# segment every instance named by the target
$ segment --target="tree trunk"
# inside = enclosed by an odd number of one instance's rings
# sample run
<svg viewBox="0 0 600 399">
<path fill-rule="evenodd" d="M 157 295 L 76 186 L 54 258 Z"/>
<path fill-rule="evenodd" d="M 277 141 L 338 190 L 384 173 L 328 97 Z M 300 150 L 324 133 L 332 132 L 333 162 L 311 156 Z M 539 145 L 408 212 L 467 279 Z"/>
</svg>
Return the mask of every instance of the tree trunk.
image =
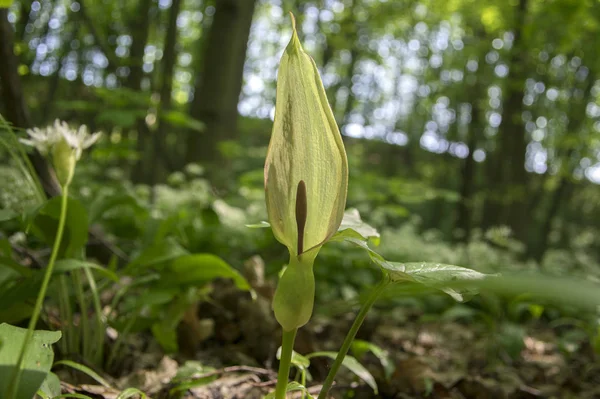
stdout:
<svg viewBox="0 0 600 399">
<path fill-rule="evenodd" d="M 137 11 L 130 22 L 130 30 L 132 37 L 132 41 L 129 58 L 130 66 L 130 71 L 128 76 L 124 83 L 125 87 L 134 91 L 139 91 L 144 76 L 143 65 L 143 58 L 148 40 L 150 28 L 150 11 L 152 4 L 152 0 L 139 0 Z M 136 149 L 140 157 L 135 168 L 131 172 L 131 179 L 135 182 L 142 182 L 146 181 L 147 172 L 143 163 L 145 154 L 150 142 L 150 131 L 144 118 L 138 118 L 135 124 L 137 131 Z"/>
<path fill-rule="evenodd" d="M 21 84 L 21 80 L 18 71 L 19 62 L 14 52 L 14 34 L 13 29 L 8 20 L 8 8 L 0 9 L 0 60 L 0 76 L 2 96 L 5 109 L 5 113 L 6 119 L 16 127 L 21 128 L 28 128 L 32 127 L 32 123 L 28 109 L 26 105 Z M 29 154 L 29 159 L 39 177 L 43 188 L 47 195 L 52 196 L 59 195 L 61 190 L 53 171 L 48 164 L 45 158 L 35 150 Z"/>
<path fill-rule="evenodd" d="M 561 161 L 561 166 L 559 172 L 559 183 L 550 200 L 550 204 L 547 212 L 541 224 L 541 228 L 536 236 L 540 236 L 537 240 L 532 237 L 527 243 L 527 256 L 535 260 L 539 263 L 543 260 L 544 255 L 548 248 L 549 237 L 552 231 L 552 227 L 562 204 L 568 200 L 574 185 L 572 180 L 574 171 L 579 165 L 579 161 L 582 157 L 581 151 L 588 145 L 584 142 L 569 147 L 563 155 L 559 145 L 558 150 L 557 158 Z M 586 121 L 586 106 L 593 97 L 592 90 L 593 86 L 596 81 L 595 74 L 591 73 L 587 78 L 582 88 L 584 95 L 578 99 L 574 94 L 575 88 L 571 90 L 570 100 L 568 108 L 568 122 L 566 126 L 565 131 L 567 138 L 572 135 L 574 136 L 579 134 Z M 531 204 L 529 208 L 532 209 L 536 205 Z"/>
<path fill-rule="evenodd" d="M 238 115 L 237 107 L 243 80 L 243 69 L 248 39 L 256 0 L 216 0 L 216 10 L 210 31 L 203 61 L 203 70 L 196 86 L 190 109 L 190 116 L 203 122 L 207 126 L 203 133 L 190 132 L 186 147 L 185 162 L 188 163 L 197 161 L 214 165 L 223 160 L 219 154 L 218 144 L 224 140 L 235 138 Z"/>
<path fill-rule="evenodd" d="M 172 102 L 172 96 L 173 76 L 177 55 L 177 39 L 178 33 L 177 20 L 181 7 L 182 0 L 172 0 L 169 16 L 161 66 L 161 72 L 160 103 L 158 115 L 158 125 L 155 133 L 153 136 L 153 157 L 147 157 L 149 169 L 152 171 L 150 176 L 151 180 L 151 184 L 155 183 L 163 177 L 165 170 L 169 169 L 169 154 L 166 137 L 169 128 L 168 124 L 164 118 L 164 113 L 170 110 Z"/>
<path fill-rule="evenodd" d="M 525 162 L 527 141 L 524 127 L 521 119 L 523 94 L 527 72 L 523 39 L 524 20 L 527 12 L 528 0 L 519 0 L 515 17 L 513 48 L 510 55 L 509 64 L 510 71 L 506 85 L 503 90 L 502 119 L 498 132 L 497 147 L 488 165 L 488 182 L 491 186 L 490 196 L 486 202 L 485 217 L 485 224 L 487 228 L 497 224 L 509 224 L 516 238 L 522 241 L 526 238 L 529 217 L 527 213 L 526 198 L 527 173 L 524 167 Z"/>
</svg>

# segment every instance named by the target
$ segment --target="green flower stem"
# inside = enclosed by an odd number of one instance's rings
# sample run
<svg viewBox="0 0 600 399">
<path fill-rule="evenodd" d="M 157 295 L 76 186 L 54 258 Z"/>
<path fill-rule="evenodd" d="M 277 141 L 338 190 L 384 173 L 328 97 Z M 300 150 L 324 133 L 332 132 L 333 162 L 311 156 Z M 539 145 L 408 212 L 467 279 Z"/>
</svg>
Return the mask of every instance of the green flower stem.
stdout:
<svg viewBox="0 0 600 399">
<path fill-rule="evenodd" d="M 294 343 L 297 331 L 297 328 L 287 332 L 283 331 L 282 343 L 282 347 L 276 388 L 275 399 L 286 399 L 286 393 L 289 376 L 290 367 Z"/>
<path fill-rule="evenodd" d="M 25 338 L 21 347 L 15 370 L 12 376 L 12 383 L 9 385 L 7 399 L 15 399 L 18 391 L 19 383 L 21 378 L 23 365 L 27 349 L 32 338 L 34 330 L 37 324 L 43 305 L 44 300 L 52 274 L 54 266 L 58 253 L 64 230 L 66 220 L 68 197 L 68 184 L 63 187 L 61 203 L 61 211 L 56 235 L 52 251 L 35 305 L 32 316 L 31 316 Z"/>
<path fill-rule="evenodd" d="M 369 310 L 380 295 L 390 282 L 389 278 L 386 274 L 383 278 L 372 292 L 366 302 L 361 306 L 360 310 L 347 334 L 335 360 L 323 384 L 323 386 L 319 394 L 318 399 L 326 399 L 329 391 L 340 368 L 344 359 L 348 352 L 354 339 L 364 320 Z"/>
</svg>

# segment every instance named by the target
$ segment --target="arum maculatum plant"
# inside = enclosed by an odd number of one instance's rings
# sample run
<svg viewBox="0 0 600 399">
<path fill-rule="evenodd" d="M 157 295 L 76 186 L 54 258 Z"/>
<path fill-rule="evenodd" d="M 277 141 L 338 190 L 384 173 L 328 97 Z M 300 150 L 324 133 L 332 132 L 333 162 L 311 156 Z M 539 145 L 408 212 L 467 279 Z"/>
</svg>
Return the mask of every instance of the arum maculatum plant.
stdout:
<svg viewBox="0 0 600 399">
<path fill-rule="evenodd" d="M 374 229 L 362 223 L 356 210 L 345 211 L 348 181 L 348 163 L 341 135 L 326 97 L 324 88 L 314 61 L 303 49 L 298 37 L 293 16 L 291 16 L 293 30 L 291 39 L 282 56 L 278 73 L 274 124 L 264 170 L 266 205 L 270 225 L 276 239 L 288 248 L 290 257 L 288 265 L 281 276 L 273 300 L 274 314 L 283 331 L 278 380 L 274 398 L 284 399 L 287 391 L 306 389 L 296 382 L 288 386 L 290 365 L 295 364 L 293 346 L 297 330 L 308 322 L 313 312 L 315 289 L 313 266 L 319 250 L 326 242 L 346 240 L 364 248 L 383 272 L 382 280 L 363 305 L 340 350 L 337 355 L 319 396 L 325 398 L 340 367 L 344 365 L 356 372 L 356 360 L 346 355 L 368 311 L 387 285 L 394 282 L 414 282 L 441 288 L 458 299 L 462 298 L 460 291 L 444 287 L 445 280 L 483 279 L 485 275 L 471 270 L 455 266 L 422 263 L 404 264 L 388 262 L 370 248 L 367 241 L 379 236 Z M 377 390 L 373 377 L 364 377 L 366 369 L 357 374 Z M 331 356 L 331 352 L 321 352 L 325 356 Z M 259 226 L 269 226 L 265 222 Z"/>
</svg>

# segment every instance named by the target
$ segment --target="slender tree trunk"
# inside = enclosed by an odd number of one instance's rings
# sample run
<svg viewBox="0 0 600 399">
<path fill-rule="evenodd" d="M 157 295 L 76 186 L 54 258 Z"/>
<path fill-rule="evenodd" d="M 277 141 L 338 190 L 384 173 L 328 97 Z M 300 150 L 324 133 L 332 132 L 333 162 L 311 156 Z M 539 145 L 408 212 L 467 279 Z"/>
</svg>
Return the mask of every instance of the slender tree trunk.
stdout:
<svg viewBox="0 0 600 399">
<path fill-rule="evenodd" d="M 219 154 L 218 144 L 225 140 L 234 138 L 236 133 L 238 114 L 237 107 L 243 80 L 243 69 L 248 39 L 256 0 L 216 0 L 216 10 L 210 31 L 203 61 L 203 68 L 201 77 L 196 87 L 190 110 L 190 116 L 205 123 L 206 129 L 203 133 L 189 132 L 185 157 L 186 163 L 199 161 L 214 165 L 224 161 Z M 222 163 L 219 168 L 224 169 Z"/>
<path fill-rule="evenodd" d="M 561 205 L 568 201 L 573 187 L 573 174 L 578 166 L 579 161 L 582 157 L 581 150 L 584 149 L 587 143 L 583 143 L 571 146 L 562 154 L 559 149 L 557 157 L 561 162 L 561 167 L 559 173 L 559 182 L 557 187 L 551 196 L 550 203 L 548 210 L 541 224 L 541 228 L 536 236 L 540 236 L 537 240 L 533 237 L 527 243 L 527 256 L 534 259 L 540 264 L 548 248 L 549 237 L 552 231 L 552 227 L 558 215 Z M 577 88 L 572 89 L 567 113 L 568 115 L 568 122 L 565 129 L 566 135 L 575 135 L 579 134 L 586 120 L 586 106 L 593 97 L 592 90 L 593 86 L 596 81 L 595 74 L 591 73 L 587 78 L 582 88 L 584 95 L 578 99 L 573 93 Z M 532 204 L 529 208 L 533 208 Z"/>
<path fill-rule="evenodd" d="M 497 147 L 488 164 L 488 182 L 491 186 L 490 195 L 486 201 L 484 222 L 487 228 L 497 224 L 509 224 L 516 238 L 523 241 L 526 237 L 529 217 L 526 204 L 527 173 L 524 167 L 525 162 L 527 141 L 523 124 L 521 119 L 523 94 L 526 75 L 526 53 L 523 42 L 523 35 L 524 23 L 527 11 L 528 0 L 519 0 L 516 11 L 514 32 L 513 47 L 508 64 L 510 71 L 507 83 L 503 90 L 502 119 L 498 132 Z"/>
<path fill-rule="evenodd" d="M 160 103 L 158 117 L 158 125 L 155 133 L 153 137 L 153 157 L 148 157 L 149 167 L 152 171 L 151 176 L 151 183 L 155 183 L 162 178 L 165 170 L 168 169 L 170 156 L 166 137 L 169 126 L 164 117 L 164 113 L 171 109 L 172 97 L 173 75 L 177 57 L 177 39 L 178 33 L 177 20 L 182 4 L 182 0 L 172 0 L 169 16 L 161 66 L 161 72 Z"/>
<path fill-rule="evenodd" d="M 141 90 L 141 86 L 144 75 L 143 67 L 145 50 L 148 40 L 150 28 L 150 10 L 152 6 L 152 0 L 140 0 L 138 4 L 137 11 L 130 21 L 130 31 L 132 34 L 132 41 L 129 58 L 130 66 L 130 72 L 124 83 L 126 88 L 136 91 Z M 147 150 L 151 141 L 151 134 L 147 124 L 144 118 L 138 118 L 135 124 L 137 132 L 136 147 L 138 153 L 140 157 L 135 168 L 131 172 L 131 177 L 134 182 L 142 182 L 146 181 L 147 171 L 144 164 L 145 157 L 150 157 Z"/>
<path fill-rule="evenodd" d="M 14 52 L 14 34 L 13 29 L 8 20 L 8 8 L 0 9 L 0 60 L 0 78 L 2 97 L 5 109 L 4 113 L 8 121 L 18 128 L 27 128 L 32 127 L 32 121 L 27 107 L 25 101 L 18 69 L 19 62 L 17 57 Z M 49 196 L 59 195 L 61 190 L 53 171 L 48 164 L 45 158 L 36 151 L 32 151 L 29 156 L 30 161 L 39 177 L 45 191 Z"/>
</svg>

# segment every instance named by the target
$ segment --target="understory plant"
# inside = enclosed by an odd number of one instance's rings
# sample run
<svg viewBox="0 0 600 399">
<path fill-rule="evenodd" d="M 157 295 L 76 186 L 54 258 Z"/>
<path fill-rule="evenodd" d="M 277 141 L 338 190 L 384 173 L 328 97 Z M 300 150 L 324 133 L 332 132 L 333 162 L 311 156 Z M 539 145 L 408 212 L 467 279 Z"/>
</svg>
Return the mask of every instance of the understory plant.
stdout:
<svg viewBox="0 0 600 399">
<path fill-rule="evenodd" d="M 280 361 L 276 389 L 268 396 L 277 399 L 284 399 L 288 391 L 302 391 L 303 397 L 310 396 L 305 386 L 305 371 L 314 355 L 333 357 L 334 361 L 317 398 L 326 399 L 340 366 L 344 365 L 361 377 L 376 391 L 378 386 L 367 371 L 356 366 L 357 360 L 347 356 L 356 335 L 371 307 L 389 285 L 399 283 L 414 283 L 442 290 L 460 302 L 479 288 L 506 294 L 515 294 L 529 290 L 540 296 L 548 296 L 556 287 L 556 281 L 521 278 L 507 278 L 484 274 L 464 267 L 426 262 L 406 263 L 389 262 L 368 245 L 379 238 L 377 231 L 362 222 L 356 210 L 345 211 L 348 183 L 348 163 L 341 135 L 329 104 L 315 62 L 303 49 L 297 33 L 292 14 L 292 37 L 282 56 L 278 73 L 274 124 L 266 158 L 264 173 L 265 198 L 269 222 L 259 226 L 270 226 L 276 239 L 288 248 L 290 259 L 279 280 L 272 304 L 275 316 L 282 329 L 282 345 L 278 354 Z M 382 278 L 363 303 L 337 354 L 329 352 L 319 352 L 303 356 L 293 351 L 297 331 L 309 321 L 313 312 L 315 293 L 314 265 L 319 251 L 327 242 L 346 241 L 363 248 L 382 272 Z M 598 297 L 590 288 L 583 296 L 572 301 L 580 305 L 599 304 Z M 288 384 L 291 364 L 297 367 L 301 374 L 301 381 Z"/>
</svg>

